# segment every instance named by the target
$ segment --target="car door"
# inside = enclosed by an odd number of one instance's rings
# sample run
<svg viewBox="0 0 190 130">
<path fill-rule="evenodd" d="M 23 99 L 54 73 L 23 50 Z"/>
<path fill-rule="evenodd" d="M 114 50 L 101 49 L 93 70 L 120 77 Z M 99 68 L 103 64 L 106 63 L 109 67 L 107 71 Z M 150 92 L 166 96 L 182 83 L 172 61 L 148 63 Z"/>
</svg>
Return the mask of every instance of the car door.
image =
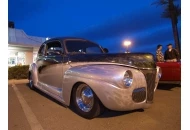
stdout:
<svg viewBox="0 0 190 130">
<path fill-rule="evenodd" d="M 46 43 L 42 44 L 38 52 L 36 59 L 37 71 L 38 77 L 38 81 L 39 83 L 43 82 L 43 61 L 45 54 L 45 48 L 46 44 L 44 44 Z M 41 86 L 37 86 L 40 87 L 41 89 Z"/>
<path fill-rule="evenodd" d="M 179 62 L 160 62 L 156 64 L 160 67 L 161 67 L 162 71 L 162 76 L 160 80 L 161 81 L 180 81 L 181 79 L 181 63 Z"/>
<path fill-rule="evenodd" d="M 70 65 L 65 63 L 67 62 L 67 59 L 65 57 L 64 49 L 62 44 L 60 41 L 56 40 L 54 41 L 53 41 L 46 43 L 45 50 L 45 54 L 43 60 L 42 67 L 43 65 L 43 71 L 41 71 L 42 75 L 41 77 L 42 81 L 45 85 L 44 84 L 43 89 L 52 93 L 58 96 L 61 96 L 62 87 L 64 72 L 70 68 Z"/>
<path fill-rule="evenodd" d="M 172 76 L 173 74 L 173 81 L 181 81 L 181 62 L 174 62 L 173 65 Z"/>
<path fill-rule="evenodd" d="M 161 66 L 162 71 L 162 75 L 160 81 L 172 81 L 173 79 L 172 71 L 173 69 L 170 62 L 158 62 L 157 64 L 160 68 Z"/>
</svg>

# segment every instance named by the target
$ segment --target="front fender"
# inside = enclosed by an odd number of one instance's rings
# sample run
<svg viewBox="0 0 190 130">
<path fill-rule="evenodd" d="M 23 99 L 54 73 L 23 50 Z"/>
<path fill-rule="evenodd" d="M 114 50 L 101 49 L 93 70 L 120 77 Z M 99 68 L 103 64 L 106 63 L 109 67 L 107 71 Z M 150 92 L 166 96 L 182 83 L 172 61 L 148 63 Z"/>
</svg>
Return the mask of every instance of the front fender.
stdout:
<svg viewBox="0 0 190 130">
<path fill-rule="evenodd" d="M 122 82 L 123 77 L 127 69 L 131 69 L 133 68 L 126 67 L 115 65 L 84 65 L 82 66 L 77 66 L 73 67 L 66 71 L 65 75 L 69 75 L 77 77 L 81 77 L 83 78 L 97 80 L 101 81 L 102 80 L 109 83 L 116 84 L 114 85 L 122 87 L 123 83 Z"/>
<path fill-rule="evenodd" d="M 91 88 L 96 94 L 100 100 L 103 104 L 105 106 L 110 109 L 117 109 L 113 106 L 115 105 L 109 105 L 113 103 L 113 102 L 118 103 L 117 99 L 122 98 L 130 99 L 132 92 L 135 88 L 145 87 L 146 88 L 147 87 L 146 80 L 142 72 L 132 68 L 119 66 L 111 65 L 97 65 L 95 66 L 86 66 L 74 67 L 70 69 L 65 73 L 63 81 L 63 98 L 66 104 L 68 105 L 70 104 L 70 100 L 72 89 L 75 84 L 80 82 L 85 83 L 91 87 Z M 129 88 L 125 88 L 122 81 L 124 74 L 127 70 L 131 70 L 134 76 L 133 83 L 131 87 Z M 127 100 L 123 100 L 123 105 L 126 104 Z"/>
</svg>

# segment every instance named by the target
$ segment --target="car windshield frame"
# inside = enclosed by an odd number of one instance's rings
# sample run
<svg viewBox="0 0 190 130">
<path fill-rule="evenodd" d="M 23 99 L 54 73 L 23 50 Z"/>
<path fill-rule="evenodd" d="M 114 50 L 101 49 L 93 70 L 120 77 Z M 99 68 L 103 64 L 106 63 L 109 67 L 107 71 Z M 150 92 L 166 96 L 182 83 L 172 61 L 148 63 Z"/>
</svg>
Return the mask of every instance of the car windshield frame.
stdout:
<svg viewBox="0 0 190 130">
<path fill-rule="evenodd" d="M 99 44 L 97 44 L 93 42 L 87 40 L 75 39 L 68 39 L 64 41 L 65 51 L 66 49 L 67 54 L 103 54 L 104 52 Z M 95 47 L 100 50 L 96 51 L 89 53 L 91 52 L 86 52 L 86 50 L 88 46 L 92 48 L 93 47 Z M 71 51 L 71 48 L 75 48 L 73 50 L 77 49 L 78 51 Z M 74 46 L 73 44 L 78 44 L 78 46 Z M 78 48 L 82 47 L 81 48 L 81 49 Z M 82 51 L 79 51 L 80 49 Z M 84 50 L 85 47 L 85 52 Z M 70 43 L 70 47 L 69 45 Z M 80 43 L 77 43 L 78 42 Z"/>
</svg>

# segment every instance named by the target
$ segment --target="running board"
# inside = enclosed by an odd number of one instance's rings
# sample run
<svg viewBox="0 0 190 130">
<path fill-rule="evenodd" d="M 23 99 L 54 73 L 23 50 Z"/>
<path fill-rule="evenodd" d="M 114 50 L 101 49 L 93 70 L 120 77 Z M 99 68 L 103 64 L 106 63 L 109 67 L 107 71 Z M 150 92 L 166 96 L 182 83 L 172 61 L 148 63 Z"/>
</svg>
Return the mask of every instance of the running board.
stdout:
<svg viewBox="0 0 190 130">
<path fill-rule="evenodd" d="M 64 104 L 66 102 L 63 100 L 62 93 L 62 88 L 59 88 L 51 86 L 41 82 L 38 82 L 37 84 L 37 88 L 38 88 L 45 93 L 52 97 L 56 99 L 60 102 Z"/>
</svg>

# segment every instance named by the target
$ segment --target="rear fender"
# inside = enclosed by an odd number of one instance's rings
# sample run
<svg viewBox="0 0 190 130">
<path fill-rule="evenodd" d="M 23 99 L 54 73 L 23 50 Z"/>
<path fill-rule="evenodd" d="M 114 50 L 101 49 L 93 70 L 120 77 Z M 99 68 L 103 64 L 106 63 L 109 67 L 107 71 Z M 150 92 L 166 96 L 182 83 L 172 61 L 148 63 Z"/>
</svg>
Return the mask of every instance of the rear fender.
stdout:
<svg viewBox="0 0 190 130">
<path fill-rule="evenodd" d="M 37 69 L 37 65 L 34 63 L 32 63 L 29 68 L 29 76 L 31 74 L 32 75 L 32 79 L 35 87 L 36 85 L 37 87 L 38 78 Z"/>
</svg>

